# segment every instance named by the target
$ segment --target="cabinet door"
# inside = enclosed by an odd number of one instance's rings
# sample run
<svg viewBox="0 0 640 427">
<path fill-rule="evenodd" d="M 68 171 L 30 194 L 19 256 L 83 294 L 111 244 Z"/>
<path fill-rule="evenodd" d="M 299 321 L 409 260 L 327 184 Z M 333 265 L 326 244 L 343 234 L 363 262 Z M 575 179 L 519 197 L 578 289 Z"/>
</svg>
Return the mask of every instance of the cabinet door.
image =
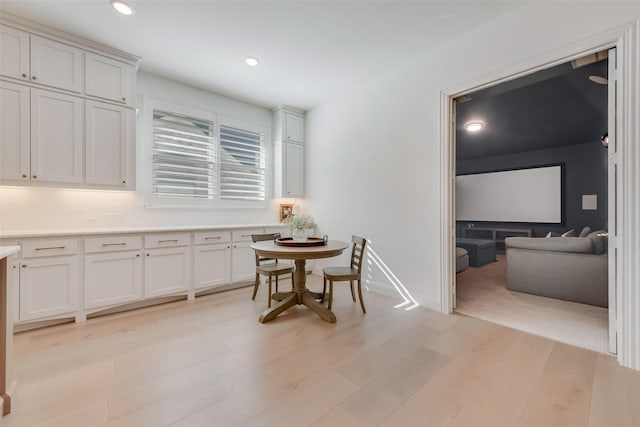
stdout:
<svg viewBox="0 0 640 427">
<path fill-rule="evenodd" d="M 232 243 L 232 281 L 235 283 L 239 282 L 252 281 L 255 279 L 255 255 L 254 250 L 249 247 L 252 242 L 236 242 Z"/>
<path fill-rule="evenodd" d="M 123 103 L 132 104 L 133 102 L 131 90 L 133 80 L 135 77 L 135 69 L 132 65 L 91 53 L 85 53 L 85 94 Z"/>
<path fill-rule="evenodd" d="M 142 299 L 142 259 L 140 251 L 124 251 L 89 255 L 85 255 L 85 308 L 95 308 Z"/>
<path fill-rule="evenodd" d="M 228 284 L 231 282 L 231 251 L 229 243 L 221 244 L 197 246 L 194 247 L 194 287 L 196 290 Z"/>
<path fill-rule="evenodd" d="M 86 133 L 85 143 L 86 151 L 86 183 L 108 185 L 118 187 L 126 187 L 128 180 L 129 160 L 128 151 L 135 138 L 134 129 L 135 119 L 133 110 L 104 103 L 92 101 L 86 101 L 85 113 Z"/>
<path fill-rule="evenodd" d="M 1 179 L 22 180 L 29 180 L 30 174 L 30 121 L 29 88 L 16 84 L 0 82 L 0 169 L 0 175 Z"/>
<path fill-rule="evenodd" d="M 20 321 L 38 319 L 60 314 L 71 314 L 77 309 L 78 289 L 78 265 L 77 256 L 67 256 L 65 257 L 51 257 L 33 258 L 22 261 L 20 275 Z"/>
<path fill-rule="evenodd" d="M 25 32 L 9 27 L 4 26 L 0 26 L 0 73 L 1 75 L 26 81 L 29 81 L 29 34 Z"/>
<path fill-rule="evenodd" d="M 290 143 L 286 143 L 285 151 L 284 174 L 285 176 L 283 182 L 285 190 L 284 197 L 292 198 L 293 197 L 304 197 L 304 146 L 300 144 Z"/>
<path fill-rule="evenodd" d="M 31 179 L 40 181 L 63 182 L 69 182 L 73 183 L 82 182 L 83 174 L 82 168 L 83 160 L 82 148 L 83 144 L 82 135 L 83 123 L 82 100 L 76 97 L 35 89 L 31 89 Z"/>
<path fill-rule="evenodd" d="M 7 267 L 10 268 L 9 275 L 9 279 L 7 283 L 8 288 L 7 291 L 7 299 L 10 306 L 10 313 L 12 322 L 15 323 L 19 321 L 20 305 L 19 293 L 20 285 L 20 265 L 18 257 L 15 254 L 9 258 Z"/>
<path fill-rule="evenodd" d="M 146 250 L 144 272 L 145 270 L 145 297 L 147 298 L 172 294 L 179 294 L 186 293 L 190 287 L 190 275 L 191 267 L 189 247 L 173 247 L 175 248 L 153 249 Z"/>
<path fill-rule="evenodd" d="M 300 143 L 304 142 L 304 119 L 300 116 L 285 112 L 284 114 L 285 126 L 285 139 L 288 141 L 300 142 Z"/>
<path fill-rule="evenodd" d="M 31 72 L 30 78 L 32 82 L 80 93 L 83 85 L 82 64 L 82 51 L 77 48 L 48 39 L 36 36 L 31 36 L 30 62 Z"/>
</svg>

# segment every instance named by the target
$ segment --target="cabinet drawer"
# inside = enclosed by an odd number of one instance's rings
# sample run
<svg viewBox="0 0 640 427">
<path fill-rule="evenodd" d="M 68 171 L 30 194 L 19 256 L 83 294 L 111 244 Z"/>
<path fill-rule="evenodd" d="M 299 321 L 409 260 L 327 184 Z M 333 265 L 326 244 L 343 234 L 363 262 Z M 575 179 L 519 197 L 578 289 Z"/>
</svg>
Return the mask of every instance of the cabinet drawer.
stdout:
<svg viewBox="0 0 640 427">
<path fill-rule="evenodd" d="M 158 248 L 165 247 L 188 246 L 190 245 L 190 233 L 167 233 L 165 234 L 159 234 L 145 235 L 144 240 L 145 248 Z"/>
<path fill-rule="evenodd" d="M 200 232 L 194 232 L 194 245 L 211 244 L 222 243 L 229 242 L 231 238 L 231 231 L 204 231 Z"/>
<path fill-rule="evenodd" d="M 236 230 L 232 231 L 232 241 L 236 242 L 245 241 L 252 241 L 252 234 L 263 234 L 265 229 L 248 229 Z"/>
<path fill-rule="evenodd" d="M 74 255 L 78 253 L 78 241 L 75 239 L 37 239 L 39 240 L 25 241 L 22 244 L 22 258 L 67 255 Z"/>
<path fill-rule="evenodd" d="M 119 237 L 109 237 L 91 238 L 85 239 L 85 253 L 92 253 L 109 252 L 127 250 L 137 250 L 142 248 L 142 236 L 121 236 Z"/>
</svg>

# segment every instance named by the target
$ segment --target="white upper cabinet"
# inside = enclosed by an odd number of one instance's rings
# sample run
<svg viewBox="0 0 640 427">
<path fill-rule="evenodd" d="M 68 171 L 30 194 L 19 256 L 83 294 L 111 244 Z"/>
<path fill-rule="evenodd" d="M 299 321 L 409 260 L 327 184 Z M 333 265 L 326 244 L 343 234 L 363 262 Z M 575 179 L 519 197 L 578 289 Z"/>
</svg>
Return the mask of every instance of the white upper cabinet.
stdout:
<svg viewBox="0 0 640 427">
<path fill-rule="evenodd" d="M 31 180 L 40 181 L 66 183 L 81 183 L 83 179 L 83 120 L 83 100 L 77 97 L 36 89 L 31 89 Z"/>
<path fill-rule="evenodd" d="M 304 119 L 303 112 L 287 107 L 279 107 L 274 114 L 274 133 L 275 137 L 274 148 L 274 198 L 304 198 Z"/>
<path fill-rule="evenodd" d="M 291 198 L 300 198 L 304 197 L 304 151 L 305 147 L 301 144 L 291 143 L 284 143 L 283 188 L 283 192 L 282 197 Z"/>
<path fill-rule="evenodd" d="M 288 112 L 284 112 L 284 138 L 286 141 L 304 143 L 304 118 L 300 115 Z"/>
<path fill-rule="evenodd" d="M 291 142 L 304 143 L 304 112 L 287 106 L 280 106 L 274 110 L 274 140 Z"/>
<path fill-rule="evenodd" d="M 81 92 L 83 87 L 82 60 L 82 50 L 53 40 L 32 35 L 30 55 L 31 61 L 31 82 L 68 90 L 74 92 Z"/>
<path fill-rule="evenodd" d="M 0 21 L 0 101 L 1 105 L 0 122 L 0 177 L 4 184 L 69 188 L 93 188 L 127 190 L 135 190 L 135 112 L 137 57 L 75 36 L 62 33 L 34 23 L 12 22 L 3 17 Z"/>
<path fill-rule="evenodd" d="M 85 117 L 86 176 L 85 180 L 87 184 L 106 185 L 125 188 L 130 187 L 129 176 L 133 175 L 131 168 L 134 160 L 128 151 L 134 147 L 135 133 L 135 113 L 132 109 L 104 103 L 86 100 Z"/>
<path fill-rule="evenodd" d="M 29 180 L 30 174 L 30 121 L 29 88 L 21 85 L 0 81 L 0 175 L 1 179 L 22 180 Z"/>
<path fill-rule="evenodd" d="M 29 34 L 25 32 L 4 25 L 0 27 L 0 75 L 22 80 L 26 81 L 30 81 L 29 68 Z"/>
<path fill-rule="evenodd" d="M 134 96 L 133 92 L 135 76 L 135 68 L 131 65 L 102 56 L 91 53 L 85 53 L 85 94 L 121 103 L 132 104 Z"/>
</svg>

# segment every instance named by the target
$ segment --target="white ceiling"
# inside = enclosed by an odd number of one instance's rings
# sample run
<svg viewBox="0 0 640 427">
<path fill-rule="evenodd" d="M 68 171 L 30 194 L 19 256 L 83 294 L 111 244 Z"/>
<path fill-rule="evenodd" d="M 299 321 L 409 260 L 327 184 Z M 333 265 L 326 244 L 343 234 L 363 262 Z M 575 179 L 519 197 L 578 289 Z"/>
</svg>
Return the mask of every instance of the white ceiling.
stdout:
<svg viewBox="0 0 640 427">
<path fill-rule="evenodd" d="M 141 56 L 140 69 L 270 108 L 282 104 L 309 109 L 351 86 L 398 65 L 423 52 L 519 6 L 522 2 L 488 1 L 208 1 L 129 0 L 136 12 L 132 17 L 121 15 L 111 8 L 108 0 L 30 0 L 10 1 L 0 0 L 1 10 Z M 244 63 L 246 56 L 256 56 L 262 63 L 253 69 Z"/>
</svg>

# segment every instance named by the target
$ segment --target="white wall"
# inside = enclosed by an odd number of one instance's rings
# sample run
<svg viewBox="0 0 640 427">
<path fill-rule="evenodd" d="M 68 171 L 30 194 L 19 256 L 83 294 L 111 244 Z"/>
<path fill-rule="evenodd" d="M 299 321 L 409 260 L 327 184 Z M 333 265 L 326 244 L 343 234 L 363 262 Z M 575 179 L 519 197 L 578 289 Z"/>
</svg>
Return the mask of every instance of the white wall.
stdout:
<svg viewBox="0 0 640 427">
<path fill-rule="evenodd" d="M 543 2 L 528 4 L 448 43 L 353 89 L 307 113 L 307 207 L 321 225 L 322 231 L 333 238 L 348 239 L 351 234 L 359 234 L 372 240 L 375 252 L 421 305 L 440 310 L 441 288 L 440 266 L 442 255 L 440 251 L 440 182 L 441 176 L 439 134 L 439 97 L 440 91 L 525 62 L 617 26 L 632 22 L 640 17 L 640 3 L 613 3 Z M 392 292 L 391 280 L 375 266 L 371 279 L 372 287 L 387 293 Z"/>
<path fill-rule="evenodd" d="M 234 209 L 216 210 L 204 208 L 193 209 L 177 208 L 145 208 L 141 189 L 145 181 L 145 159 L 139 154 L 145 152 L 144 145 L 150 143 L 148 134 L 141 124 L 145 97 L 160 99 L 264 125 L 270 131 L 272 127 L 272 112 L 265 108 L 219 95 L 139 71 L 138 76 L 139 100 L 137 150 L 137 192 L 111 191 L 44 189 L 21 187 L 0 187 L 0 231 L 24 231 L 37 230 L 151 226 L 226 225 L 260 223 L 277 223 L 279 219 L 278 206 L 279 200 L 270 201 L 266 209 Z M 271 147 L 271 137 L 266 142 Z"/>
</svg>

